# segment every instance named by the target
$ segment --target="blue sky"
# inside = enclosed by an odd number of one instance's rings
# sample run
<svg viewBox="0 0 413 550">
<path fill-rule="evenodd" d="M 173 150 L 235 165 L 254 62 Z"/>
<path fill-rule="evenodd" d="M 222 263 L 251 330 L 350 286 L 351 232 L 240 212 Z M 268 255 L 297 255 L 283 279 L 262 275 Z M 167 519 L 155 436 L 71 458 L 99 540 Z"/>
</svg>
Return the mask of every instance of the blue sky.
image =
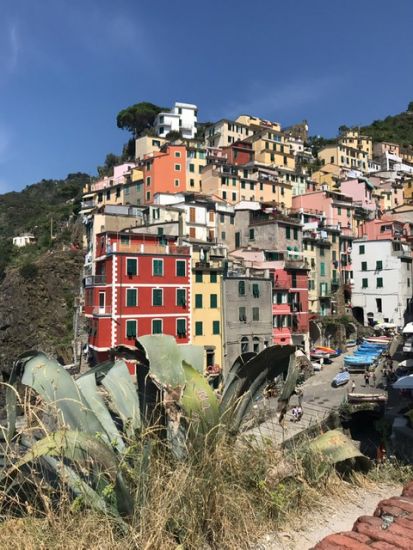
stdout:
<svg viewBox="0 0 413 550">
<path fill-rule="evenodd" d="M 144 100 L 171 107 L 176 99 L 198 104 L 200 120 L 212 120 L 248 113 L 279 121 L 284 125 L 308 119 L 311 134 L 334 135 L 341 124 L 362 124 L 406 109 L 413 96 L 413 0 L 287 0 L 223 1 L 151 0 L 0 0 L 0 192 L 20 189 L 43 178 L 61 178 L 70 172 L 83 171 L 93 174 L 108 152 L 118 153 L 130 135 L 116 127 L 116 114 L 124 107 Z"/>
</svg>

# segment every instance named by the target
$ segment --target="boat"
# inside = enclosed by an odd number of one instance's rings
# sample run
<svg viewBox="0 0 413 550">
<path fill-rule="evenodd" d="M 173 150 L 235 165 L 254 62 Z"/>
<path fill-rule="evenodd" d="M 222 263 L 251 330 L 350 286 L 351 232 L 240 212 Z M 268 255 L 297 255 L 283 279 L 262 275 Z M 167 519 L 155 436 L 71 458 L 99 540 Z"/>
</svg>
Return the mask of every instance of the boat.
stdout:
<svg viewBox="0 0 413 550">
<path fill-rule="evenodd" d="M 333 387 L 337 387 L 345 384 L 349 382 L 350 378 L 350 376 L 349 372 L 345 371 L 338 373 L 334 378 L 332 382 Z"/>
<path fill-rule="evenodd" d="M 354 339 L 355 340 L 350 340 L 346 341 L 346 347 L 348 348 L 355 347 L 357 345 L 357 341 Z"/>
<path fill-rule="evenodd" d="M 316 352 L 319 351 L 329 354 L 330 357 L 335 357 L 339 355 L 337 351 L 337 350 L 334 349 L 329 347 L 320 346 L 316 346 L 314 349 Z"/>
<path fill-rule="evenodd" d="M 381 336 L 377 336 L 379 337 L 371 337 L 365 338 L 364 337 L 363 342 L 371 343 L 375 343 L 387 345 L 390 344 L 390 343 L 392 339 L 391 337 Z"/>
<path fill-rule="evenodd" d="M 330 355 L 327 353 L 320 351 L 314 350 L 310 352 L 310 358 L 313 359 L 319 360 L 320 359 L 329 359 Z"/>
</svg>

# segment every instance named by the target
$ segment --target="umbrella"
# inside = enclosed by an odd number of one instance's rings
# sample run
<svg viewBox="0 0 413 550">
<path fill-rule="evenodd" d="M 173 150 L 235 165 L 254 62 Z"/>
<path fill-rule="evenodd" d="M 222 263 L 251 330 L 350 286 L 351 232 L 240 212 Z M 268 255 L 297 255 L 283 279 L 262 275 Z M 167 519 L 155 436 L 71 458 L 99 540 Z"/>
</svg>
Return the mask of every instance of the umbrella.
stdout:
<svg viewBox="0 0 413 550">
<path fill-rule="evenodd" d="M 413 375 L 410 375 L 399 378 L 392 386 L 394 389 L 405 390 L 413 390 Z"/>
</svg>

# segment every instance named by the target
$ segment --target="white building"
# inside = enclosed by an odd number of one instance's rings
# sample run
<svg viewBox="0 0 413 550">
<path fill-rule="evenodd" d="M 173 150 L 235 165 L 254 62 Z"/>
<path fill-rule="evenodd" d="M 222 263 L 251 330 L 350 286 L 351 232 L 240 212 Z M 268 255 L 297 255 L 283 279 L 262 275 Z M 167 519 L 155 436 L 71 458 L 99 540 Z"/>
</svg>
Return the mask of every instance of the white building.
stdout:
<svg viewBox="0 0 413 550">
<path fill-rule="evenodd" d="M 355 318 L 366 325 L 375 322 L 386 322 L 393 323 L 401 327 L 405 325 L 404 314 L 411 309 L 412 289 L 412 258 L 410 246 L 398 240 L 367 240 L 359 239 L 354 241 L 351 254 L 353 273 L 352 306 Z"/>
<path fill-rule="evenodd" d="M 36 240 L 34 236 L 30 234 L 25 234 L 15 237 L 13 237 L 13 245 L 14 245 L 18 247 L 23 247 L 30 244 L 35 244 Z"/>
<path fill-rule="evenodd" d="M 157 115 L 154 124 L 155 130 L 158 136 L 165 137 L 170 131 L 180 132 L 183 138 L 188 139 L 194 138 L 196 133 L 197 113 L 197 106 L 192 104 L 176 102 L 174 108 L 169 112 L 162 112 Z"/>
</svg>

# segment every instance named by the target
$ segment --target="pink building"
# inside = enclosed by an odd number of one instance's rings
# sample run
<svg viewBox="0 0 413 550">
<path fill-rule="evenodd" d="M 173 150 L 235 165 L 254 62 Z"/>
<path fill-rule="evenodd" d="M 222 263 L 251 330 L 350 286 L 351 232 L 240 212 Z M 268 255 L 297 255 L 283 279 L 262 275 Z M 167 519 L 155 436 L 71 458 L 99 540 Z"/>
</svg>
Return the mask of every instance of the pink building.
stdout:
<svg viewBox="0 0 413 550">
<path fill-rule="evenodd" d="M 359 237 L 366 237 L 368 241 L 383 240 L 392 240 L 396 238 L 404 239 L 404 226 L 403 222 L 397 221 L 388 216 L 384 216 L 383 218 L 369 221 L 359 227 Z"/>
<path fill-rule="evenodd" d="M 345 195 L 351 197 L 353 201 L 356 205 L 369 210 L 376 210 L 376 203 L 373 197 L 374 186 L 365 178 L 356 178 L 352 179 L 349 179 L 340 183 L 341 192 Z"/>
<path fill-rule="evenodd" d="M 352 198 L 344 194 L 330 191 L 316 191 L 292 197 L 292 207 L 294 211 L 302 208 L 306 211 L 322 212 L 327 226 L 335 226 L 340 225 L 341 228 L 347 228 L 351 229 L 353 225 L 354 207 Z"/>
</svg>

